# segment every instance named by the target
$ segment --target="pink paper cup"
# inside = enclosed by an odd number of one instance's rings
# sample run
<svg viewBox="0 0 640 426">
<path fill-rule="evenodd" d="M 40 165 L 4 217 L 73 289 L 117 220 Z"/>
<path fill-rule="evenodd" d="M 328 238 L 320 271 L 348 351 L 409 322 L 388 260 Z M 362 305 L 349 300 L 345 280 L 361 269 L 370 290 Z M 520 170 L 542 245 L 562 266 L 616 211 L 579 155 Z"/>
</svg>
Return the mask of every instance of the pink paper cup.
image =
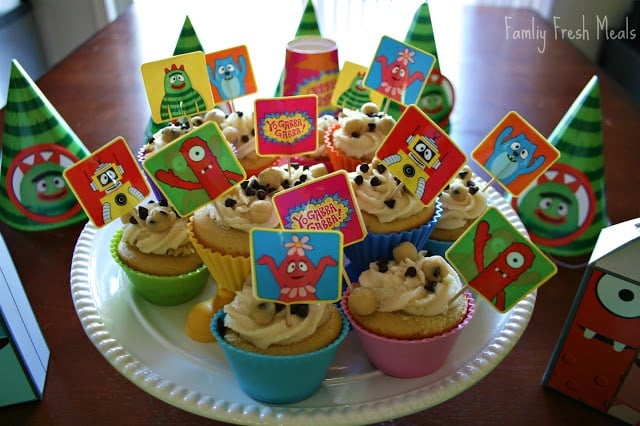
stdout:
<svg viewBox="0 0 640 426">
<path fill-rule="evenodd" d="M 350 291 L 346 290 L 341 300 L 341 307 L 355 331 L 368 358 L 374 367 L 387 375 L 399 378 L 412 378 L 421 377 L 433 373 L 444 365 L 463 329 L 472 319 L 475 309 L 474 300 L 469 291 L 465 292 L 468 303 L 467 314 L 459 325 L 453 329 L 440 335 L 424 339 L 404 340 L 384 337 L 372 333 L 361 327 L 349 313 L 347 301 Z"/>
</svg>

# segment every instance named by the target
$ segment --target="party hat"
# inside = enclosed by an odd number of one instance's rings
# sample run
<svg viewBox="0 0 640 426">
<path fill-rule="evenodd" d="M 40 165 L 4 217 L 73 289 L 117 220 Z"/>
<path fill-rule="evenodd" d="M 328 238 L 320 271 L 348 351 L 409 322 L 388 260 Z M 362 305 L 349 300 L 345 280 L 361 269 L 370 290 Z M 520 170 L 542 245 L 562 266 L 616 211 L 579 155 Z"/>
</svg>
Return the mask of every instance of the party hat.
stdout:
<svg viewBox="0 0 640 426">
<path fill-rule="evenodd" d="M 421 4 L 415 13 L 411 24 L 405 38 L 405 42 L 435 56 L 436 60 L 434 67 L 435 69 L 439 69 L 439 64 L 434 34 L 428 2 L 426 1 Z"/>
<path fill-rule="evenodd" d="M 0 168 L 0 218 L 6 223 L 20 230 L 37 231 L 58 228 L 87 219 L 73 193 L 68 187 L 63 177 L 64 168 L 91 154 L 17 61 L 13 59 L 11 68 L 4 122 Z"/>
<path fill-rule="evenodd" d="M 599 81 L 597 76 L 593 76 L 560 121 L 548 139 L 561 153 L 561 157 L 533 184 L 512 203 L 519 214 L 532 239 L 543 250 L 554 255 L 569 257 L 582 255 L 592 251 L 601 230 L 610 224 L 605 209 L 604 166 L 601 110 L 600 105 Z"/>
<path fill-rule="evenodd" d="M 311 0 L 307 0 L 307 3 L 303 12 L 295 37 L 308 36 L 321 36 L 316 14 L 315 9 Z M 282 95 L 282 88 L 283 72 L 279 80 L 274 96 L 278 97 Z"/>
<path fill-rule="evenodd" d="M 199 51 L 205 52 L 188 16 L 186 16 L 173 53 L 173 56 Z M 156 123 L 151 119 L 145 131 L 145 141 L 147 141 L 158 131 L 166 126 L 166 123 Z"/>
</svg>

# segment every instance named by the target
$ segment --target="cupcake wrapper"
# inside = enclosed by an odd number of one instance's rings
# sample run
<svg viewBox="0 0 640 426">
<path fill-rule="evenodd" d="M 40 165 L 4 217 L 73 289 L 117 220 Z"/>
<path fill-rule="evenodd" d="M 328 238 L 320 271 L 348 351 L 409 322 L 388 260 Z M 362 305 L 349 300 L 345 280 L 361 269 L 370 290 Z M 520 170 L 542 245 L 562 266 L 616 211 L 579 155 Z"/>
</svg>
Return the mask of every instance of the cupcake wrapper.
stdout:
<svg viewBox="0 0 640 426">
<path fill-rule="evenodd" d="M 320 388 L 340 345 L 345 338 L 349 330 L 349 325 L 346 317 L 342 314 L 343 327 L 339 336 L 329 345 L 313 352 L 297 355 L 267 355 L 246 351 L 233 346 L 226 342 L 220 334 L 225 315 L 224 310 L 218 310 L 211 323 L 211 330 L 219 344 L 237 379 L 240 387 L 247 395 L 256 400 L 268 403 L 291 403 L 303 400 L 311 396 Z"/>
<path fill-rule="evenodd" d="M 117 247 L 121 239 L 122 234 L 122 230 L 118 230 L 114 235 L 111 241 L 110 250 L 112 257 L 123 270 L 136 292 L 153 304 L 166 306 L 182 304 L 194 298 L 202 292 L 209 278 L 209 272 L 204 264 L 190 273 L 173 276 L 161 276 L 148 274 L 134 270 L 122 262 L 117 252 Z"/>
<path fill-rule="evenodd" d="M 251 273 L 251 261 L 249 257 L 241 256 L 232 256 L 219 253 L 203 246 L 195 236 L 193 232 L 193 222 L 191 218 L 188 223 L 188 227 L 189 237 L 196 251 L 200 256 L 216 283 L 219 289 L 224 289 L 233 292 L 241 290 L 244 283 Z"/>
<path fill-rule="evenodd" d="M 389 338 L 371 333 L 358 325 L 349 312 L 347 303 L 349 292 L 345 292 L 341 301 L 342 308 L 358 337 L 369 360 L 377 369 L 390 376 L 401 378 L 412 378 L 424 376 L 433 373 L 444 365 L 447 359 L 465 326 L 471 321 L 475 311 L 474 299 L 467 290 L 464 295 L 468 302 L 467 314 L 459 325 L 453 329 L 440 335 L 424 339 L 404 340 Z"/>
<path fill-rule="evenodd" d="M 347 156 L 337 150 L 333 144 L 333 135 L 334 131 L 340 128 L 340 124 L 336 122 L 325 134 L 325 142 L 327 149 L 327 153 L 334 170 L 344 170 L 348 172 L 355 171 L 360 164 L 369 162 L 368 160 L 355 158 Z"/>
<path fill-rule="evenodd" d="M 369 264 L 378 260 L 382 257 L 392 258 L 393 249 L 402 242 L 409 241 L 415 245 L 418 250 L 423 250 L 426 243 L 433 229 L 437 223 L 441 215 L 442 210 L 440 202 L 436 200 L 436 205 L 434 213 L 430 221 L 421 226 L 405 231 L 397 233 L 368 233 L 363 241 L 344 247 L 344 253 L 349 262 L 346 268 L 351 280 L 357 281 L 361 272 L 369 268 Z"/>
</svg>

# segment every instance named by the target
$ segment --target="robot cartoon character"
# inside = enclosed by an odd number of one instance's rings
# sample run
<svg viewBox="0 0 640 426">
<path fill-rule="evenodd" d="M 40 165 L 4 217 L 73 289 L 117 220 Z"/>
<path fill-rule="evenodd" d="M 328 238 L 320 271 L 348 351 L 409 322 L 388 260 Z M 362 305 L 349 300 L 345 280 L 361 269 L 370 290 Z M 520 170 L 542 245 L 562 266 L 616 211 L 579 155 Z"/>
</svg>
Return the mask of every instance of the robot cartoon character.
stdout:
<svg viewBox="0 0 640 426">
<path fill-rule="evenodd" d="M 144 197 L 143 193 L 132 185 L 132 184 L 124 179 L 124 168 L 119 164 L 115 162 L 103 162 L 98 165 L 90 179 L 91 181 L 90 186 L 93 191 L 103 194 L 99 199 L 102 210 L 102 219 L 105 224 L 117 217 L 123 216 L 132 209 L 134 205 L 141 201 Z"/>
<path fill-rule="evenodd" d="M 505 311 L 506 294 L 504 289 L 510 285 L 515 284 L 527 271 L 532 266 L 535 255 L 530 247 L 523 243 L 515 241 L 500 249 L 496 258 L 491 261 L 491 257 L 485 257 L 485 251 L 493 237 L 489 230 L 490 224 L 483 220 L 478 223 L 473 241 L 474 245 L 474 260 L 478 273 L 475 277 L 468 282 L 469 286 L 479 291 L 501 311 Z"/>
<path fill-rule="evenodd" d="M 193 87 L 189 75 L 185 72 L 183 64 L 178 67 L 174 64 L 169 68 L 165 68 L 164 85 L 164 89 L 165 93 L 161 101 L 160 108 L 160 116 L 162 120 L 167 120 L 195 114 L 199 112 L 205 112 L 206 108 L 204 99 Z"/>
<path fill-rule="evenodd" d="M 237 62 L 230 56 L 222 58 L 216 58 L 214 62 L 214 68 L 207 64 L 207 68 L 210 82 L 216 87 L 218 91 L 224 99 L 234 99 L 242 96 L 246 94 L 246 90 L 244 81 L 246 73 L 246 63 L 244 55 L 240 55 Z"/>
<path fill-rule="evenodd" d="M 290 242 L 285 243 L 283 247 L 287 248 L 286 256 L 278 266 L 272 256 L 264 254 L 257 261 L 258 265 L 267 265 L 280 288 L 279 301 L 287 303 L 301 301 L 317 300 L 316 291 L 316 286 L 327 267 L 338 265 L 337 261 L 332 257 L 328 255 L 321 258 L 316 267 L 306 254 L 304 250 L 313 250 L 313 246 L 308 244 L 310 237 L 306 235 L 300 238 L 296 235 L 293 235 Z"/>
<path fill-rule="evenodd" d="M 605 413 L 609 408 L 623 404 L 628 395 L 622 392 L 616 400 L 616 394 L 624 389 L 623 381 L 636 359 L 640 345 L 640 285 L 636 282 L 626 280 L 595 268 L 590 268 L 572 308 L 573 317 L 568 320 L 563 331 L 563 338 L 545 375 L 545 384 L 550 387 L 599 410 Z"/>
<path fill-rule="evenodd" d="M 228 170 L 223 170 L 218 161 L 218 159 L 205 140 L 198 136 L 194 136 L 183 141 L 179 148 L 179 153 L 184 161 L 185 167 L 191 171 L 197 180 L 196 182 L 183 179 L 177 175 L 173 169 L 166 170 L 160 169 L 155 171 L 155 177 L 160 181 L 172 187 L 188 190 L 196 190 L 201 189 L 206 191 L 208 196 L 212 199 L 216 198 L 230 186 L 230 182 L 237 183 L 244 179 L 244 175 Z"/>
<path fill-rule="evenodd" d="M 393 61 L 388 64 L 386 55 L 380 55 L 376 57 L 376 61 L 381 63 L 381 81 L 379 88 L 387 97 L 399 102 L 404 103 L 404 95 L 407 88 L 416 81 L 424 81 L 424 75 L 417 71 L 411 74 L 408 65 L 415 62 L 414 57 L 416 52 L 406 48 L 398 52 L 398 57 Z"/>
<path fill-rule="evenodd" d="M 503 184 L 508 185 L 515 181 L 520 176 L 525 175 L 537 169 L 545 162 L 545 155 L 534 156 L 538 146 L 531 142 L 523 132 L 514 136 L 510 136 L 513 130 L 512 126 L 506 126 L 496 139 L 493 151 L 486 162 L 486 167 L 496 179 L 500 180 Z"/>
</svg>

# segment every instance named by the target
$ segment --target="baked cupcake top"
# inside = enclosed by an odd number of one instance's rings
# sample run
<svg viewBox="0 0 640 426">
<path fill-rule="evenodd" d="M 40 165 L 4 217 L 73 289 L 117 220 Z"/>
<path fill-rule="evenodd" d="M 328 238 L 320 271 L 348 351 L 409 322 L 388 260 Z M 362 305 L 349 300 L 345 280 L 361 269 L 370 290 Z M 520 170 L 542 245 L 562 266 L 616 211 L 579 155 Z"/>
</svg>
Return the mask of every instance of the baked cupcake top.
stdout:
<svg viewBox="0 0 640 426">
<path fill-rule="evenodd" d="M 334 147 L 348 157 L 358 158 L 366 160 L 371 160 L 374 156 L 377 149 L 382 143 L 395 124 L 395 119 L 391 116 L 381 112 L 375 103 L 370 102 L 363 105 L 359 110 L 343 109 L 341 115 L 338 119 L 340 125 L 333 133 L 332 138 Z"/>
<path fill-rule="evenodd" d="M 326 166 L 321 164 L 310 166 L 300 166 L 296 164 L 270 167 L 265 169 L 256 176 L 252 176 L 238 185 L 229 193 L 205 205 L 210 218 L 218 223 L 222 227 L 229 227 L 248 232 L 255 227 L 270 228 L 277 228 L 280 222 L 276 211 L 271 200 L 273 193 L 286 189 L 327 173 Z"/>
<path fill-rule="evenodd" d="M 138 206 L 130 213 L 121 217 L 123 225 L 122 241 L 131 246 L 136 247 L 141 253 L 171 256 L 186 256 L 194 254 L 195 250 L 188 237 L 187 228 L 187 219 L 179 217 L 175 211 L 164 200 L 159 203 L 154 201 Z"/>
<path fill-rule="evenodd" d="M 243 338 L 259 348 L 264 349 L 274 344 L 287 345 L 299 342 L 314 334 L 318 328 L 326 322 L 331 315 L 330 311 L 331 305 L 324 303 L 294 304 L 290 305 L 291 313 L 288 320 L 285 310 L 285 305 L 263 300 L 259 300 L 254 297 L 250 276 L 245 283 L 241 291 L 237 292 L 233 301 L 223 307 L 226 314 L 224 325 L 233 330 Z"/>
<path fill-rule="evenodd" d="M 380 222 L 385 223 L 414 216 L 423 210 L 425 206 L 417 197 L 404 187 L 398 188 L 401 183 L 396 177 L 391 174 L 383 163 L 376 159 L 371 163 L 364 163 L 358 166 L 355 171 L 348 173 L 359 206 L 362 211 L 377 217 Z"/>
<path fill-rule="evenodd" d="M 469 220 L 473 220 L 480 216 L 487 208 L 487 198 L 486 193 L 479 190 L 479 188 L 472 179 L 473 173 L 469 166 L 465 166 L 454 178 L 438 197 L 442 207 L 441 216 L 435 228 L 446 229 L 457 229 L 466 226 Z"/>
<path fill-rule="evenodd" d="M 349 298 L 349 309 L 361 315 L 370 315 L 376 312 L 392 312 L 401 311 L 411 315 L 424 316 L 435 316 L 446 312 L 452 297 L 462 289 L 462 284 L 455 270 L 440 256 L 427 256 L 426 251 L 417 251 L 415 246 L 408 242 L 403 242 L 394 249 L 392 260 L 383 259 L 371 263 L 369 269 L 362 272 L 359 278 L 359 287 L 355 288 Z"/>
</svg>

